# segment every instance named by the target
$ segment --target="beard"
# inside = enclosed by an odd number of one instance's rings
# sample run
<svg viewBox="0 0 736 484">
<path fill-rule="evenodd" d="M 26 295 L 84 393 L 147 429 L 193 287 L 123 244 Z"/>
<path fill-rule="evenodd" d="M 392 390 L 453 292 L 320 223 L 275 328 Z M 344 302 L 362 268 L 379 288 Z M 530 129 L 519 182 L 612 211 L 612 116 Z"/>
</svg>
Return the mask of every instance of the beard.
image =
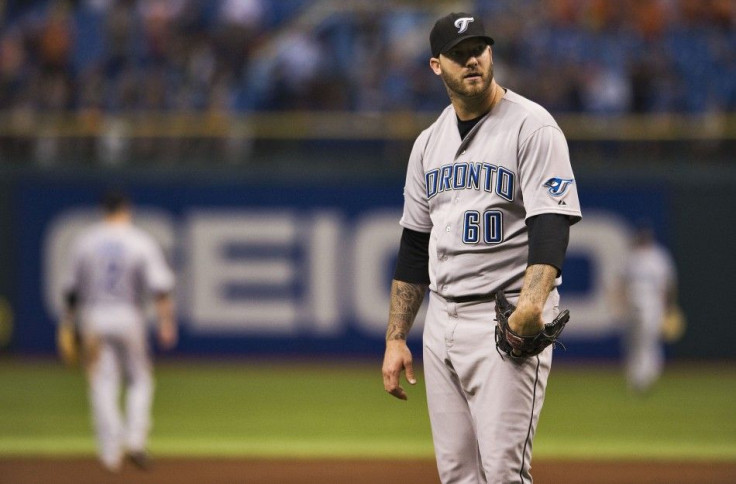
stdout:
<svg viewBox="0 0 736 484">
<path fill-rule="evenodd" d="M 457 96 L 467 98 L 473 98 L 481 96 L 489 92 L 489 89 L 493 80 L 493 66 L 491 63 L 485 72 L 477 71 L 481 76 L 480 82 L 475 82 L 471 84 L 466 83 L 464 76 L 454 77 L 442 71 L 441 77 L 444 82 L 450 98 Z"/>
</svg>

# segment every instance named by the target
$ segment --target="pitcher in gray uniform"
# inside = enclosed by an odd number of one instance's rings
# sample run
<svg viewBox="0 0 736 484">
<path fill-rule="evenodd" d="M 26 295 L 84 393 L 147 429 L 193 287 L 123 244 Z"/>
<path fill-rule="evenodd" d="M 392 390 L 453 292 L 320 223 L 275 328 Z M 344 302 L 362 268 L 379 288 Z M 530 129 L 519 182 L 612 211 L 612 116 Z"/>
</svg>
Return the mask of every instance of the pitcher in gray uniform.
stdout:
<svg viewBox="0 0 736 484">
<path fill-rule="evenodd" d="M 103 220 L 86 230 L 75 242 L 64 284 L 66 307 L 60 326 L 79 324 L 87 356 L 85 363 L 90 388 L 89 393 L 100 461 L 107 470 L 118 472 L 126 455 L 134 465 L 146 469 L 150 464 L 146 449 L 153 393 L 152 363 L 148 349 L 144 310 L 144 303 L 149 295 L 154 295 L 159 320 L 158 337 L 161 348 L 172 348 L 177 343 L 177 328 L 174 318 L 174 303 L 171 295 L 175 280 L 161 249 L 151 236 L 132 224 L 131 204 L 127 196 L 118 192 L 110 192 L 103 199 Z M 126 388 L 125 413 L 118 408 L 121 386 Z"/>
<path fill-rule="evenodd" d="M 431 69 L 443 80 L 451 102 L 436 121 L 418 136 L 409 159 L 404 193 L 403 230 L 391 294 L 383 372 L 384 389 L 399 399 L 408 399 L 399 379 L 403 370 L 410 384 L 416 382 L 406 338 L 429 287 L 429 302 L 423 338 L 423 361 L 429 411 L 438 470 L 442 483 L 529 483 L 533 439 L 543 402 L 552 358 L 552 346 L 532 358 L 514 358 L 497 353 L 494 338 L 495 293 L 502 290 L 517 309 L 509 319 L 510 328 L 522 335 L 534 334 L 558 314 L 561 273 L 571 226 L 582 217 L 565 137 L 552 116 L 542 107 L 497 83 L 493 75 L 493 41 L 476 15 L 455 12 L 438 20 L 430 33 Z"/>
</svg>

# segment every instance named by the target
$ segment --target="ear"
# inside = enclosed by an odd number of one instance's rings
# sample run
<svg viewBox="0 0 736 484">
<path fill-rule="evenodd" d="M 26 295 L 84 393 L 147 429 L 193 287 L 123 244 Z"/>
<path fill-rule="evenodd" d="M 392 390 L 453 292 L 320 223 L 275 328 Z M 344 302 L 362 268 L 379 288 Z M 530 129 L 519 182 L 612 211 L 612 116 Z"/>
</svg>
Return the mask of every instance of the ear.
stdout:
<svg viewBox="0 0 736 484">
<path fill-rule="evenodd" d="M 441 75 L 442 71 L 442 70 L 439 58 L 432 57 L 429 62 L 431 68 L 436 75 Z"/>
</svg>

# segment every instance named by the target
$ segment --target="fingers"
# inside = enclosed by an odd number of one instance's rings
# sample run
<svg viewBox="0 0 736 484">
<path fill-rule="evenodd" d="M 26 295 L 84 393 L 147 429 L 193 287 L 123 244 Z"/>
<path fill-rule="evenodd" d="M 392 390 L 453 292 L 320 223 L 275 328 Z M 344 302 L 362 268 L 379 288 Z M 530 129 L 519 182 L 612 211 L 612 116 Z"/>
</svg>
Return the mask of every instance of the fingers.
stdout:
<svg viewBox="0 0 736 484">
<path fill-rule="evenodd" d="M 408 396 L 403 388 L 400 384 L 401 369 L 395 370 L 388 370 L 384 369 L 383 376 L 384 389 L 391 395 L 401 400 L 407 400 Z M 406 375 L 407 379 L 411 385 L 415 385 L 416 381 L 411 363 L 406 366 Z"/>
<path fill-rule="evenodd" d="M 401 400 L 407 400 L 408 396 L 400 384 L 401 371 L 405 371 L 407 380 L 413 385 L 416 383 L 413 366 L 411 353 L 405 342 L 393 341 L 388 341 L 382 369 L 384 388 L 389 394 Z"/>
<path fill-rule="evenodd" d="M 178 331 L 176 326 L 172 324 L 162 324 L 159 329 L 158 337 L 160 346 L 165 350 L 171 349 L 175 347 L 178 341 Z"/>
<path fill-rule="evenodd" d="M 407 396 L 404 390 L 399 384 L 401 369 L 401 367 L 394 368 L 385 364 L 384 363 L 383 374 L 383 380 L 384 388 L 388 393 L 397 398 L 403 400 L 407 400 Z"/>
<path fill-rule="evenodd" d="M 394 379 L 384 375 L 384 387 L 385 391 L 395 397 L 404 400 L 408 399 L 402 387 L 398 383 L 398 379 Z"/>
<path fill-rule="evenodd" d="M 414 375 L 413 364 L 411 360 L 405 363 L 404 368 L 405 366 L 406 377 L 408 381 L 411 385 L 415 385 L 416 384 L 416 380 Z"/>
<path fill-rule="evenodd" d="M 408 400 L 408 396 L 404 390 L 400 385 L 388 392 L 396 398 L 404 401 Z"/>
<path fill-rule="evenodd" d="M 400 370 L 389 379 L 389 386 L 384 385 L 387 391 L 393 396 L 401 400 L 408 400 L 408 397 L 404 389 L 399 385 L 401 372 Z M 407 361 L 404 365 L 404 368 L 407 381 L 412 385 L 416 385 L 416 379 L 414 375 L 413 365 L 411 361 Z"/>
</svg>

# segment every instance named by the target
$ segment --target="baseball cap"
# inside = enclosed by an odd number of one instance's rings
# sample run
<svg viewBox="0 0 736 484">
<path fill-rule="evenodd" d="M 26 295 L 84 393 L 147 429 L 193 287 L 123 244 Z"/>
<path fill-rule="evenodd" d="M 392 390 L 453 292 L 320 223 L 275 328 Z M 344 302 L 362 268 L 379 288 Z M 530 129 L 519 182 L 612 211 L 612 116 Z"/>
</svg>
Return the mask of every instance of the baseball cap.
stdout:
<svg viewBox="0 0 736 484">
<path fill-rule="evenodd" d="M 489 45 L 494 45 L 494 40 L 486 34 L 483 24 L 480 18 L 471 14 L 460 12 L 450 14 L 437 20 L 430 33 L 430 44 L 433 57 L 439 57 L 440 53 L 446 52 L 465 39 L 478 37 L 487 41 Z"/>
</svg>

